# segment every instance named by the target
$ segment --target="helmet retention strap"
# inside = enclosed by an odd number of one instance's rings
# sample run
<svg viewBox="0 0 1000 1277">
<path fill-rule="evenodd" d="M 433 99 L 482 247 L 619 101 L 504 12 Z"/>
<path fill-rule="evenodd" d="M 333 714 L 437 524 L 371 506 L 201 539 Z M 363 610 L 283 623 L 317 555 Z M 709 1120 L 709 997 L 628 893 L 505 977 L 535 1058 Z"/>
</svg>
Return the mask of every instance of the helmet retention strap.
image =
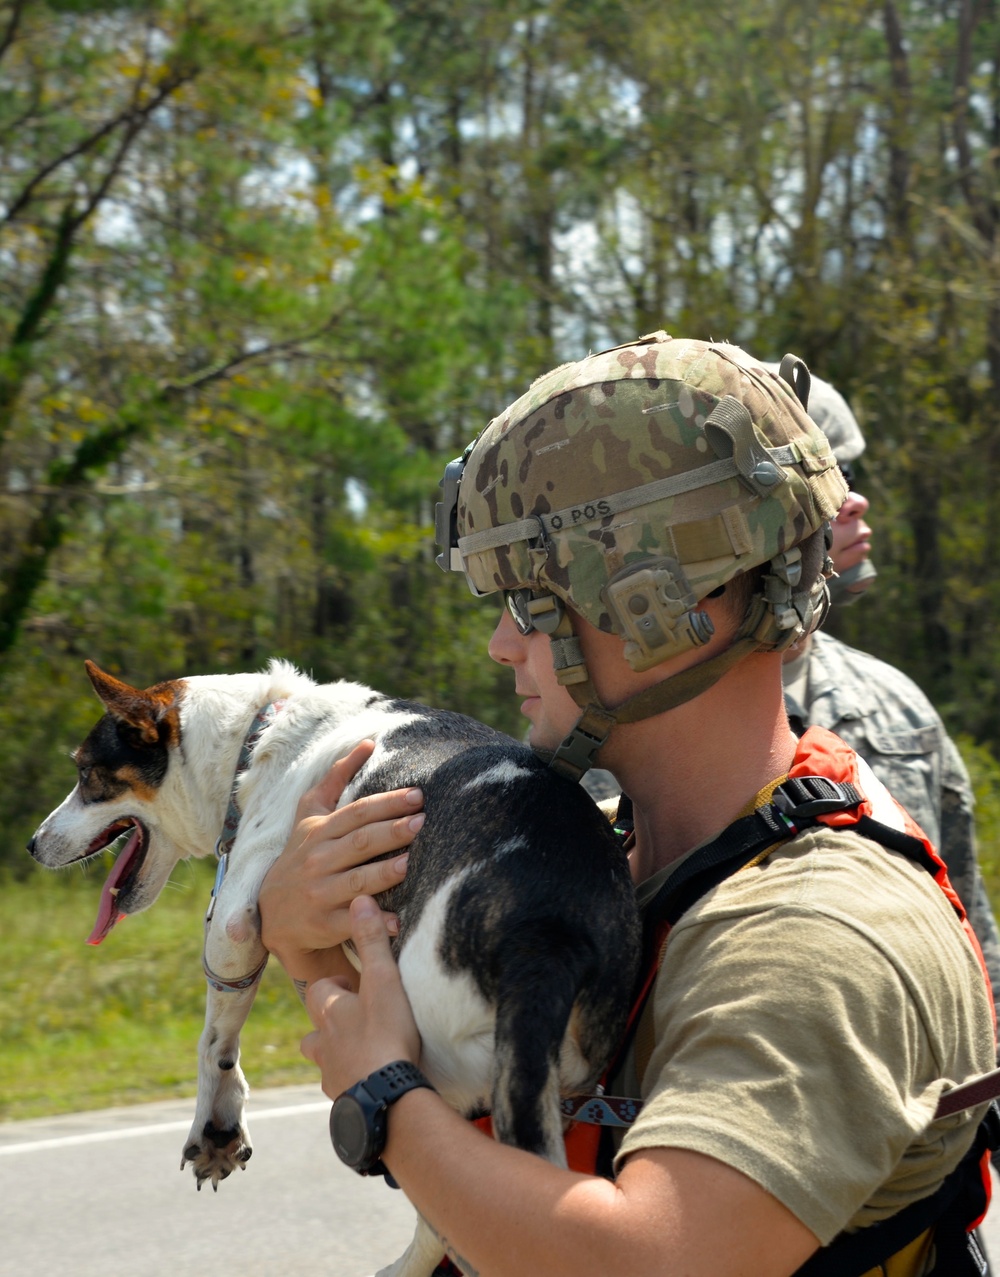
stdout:
<svg viewBox="0 0 1000 1277">
<path fill-rule="evenodd" d="M 696 698 L 720 680 L 730 669 L 755 652 L 780 651 L 812 627 L 814 602 L 794 593 L 799 580 L 801 554 L 795 549 L 770 561 L 771 574 L 764 581 L 764 593 L 756 595 L 734 642 L 721 652 L 633 695 L 613 710 L 603 705 L 591 678 L 567 608 L 550 640 L 558 681 L 565 686 L 583 712 L 574 727 L 550 758 L 550 766 L 577 782 L 594 763 L 596 755 L 615 725 L 633 723 L 658 715 Z M 804 604 L 809 615 L 801 617 L 794 603 Z"/>
<path fill-rule="evenodd" d="M 579 703 L 589 694 L 581 715 L 571 732 L 552 755 L 549 765 L 562 774 L 577 782 L 595 762 L 595 756 L 616 724 L 632 723 L 656 716 L 695 698 L 712 686 L 730 669 L 760 648 L 755 638 L 748 637 L 739 640 L 711 659 L 682 671 L 636 694 L 613 710 L 602 705 L 590 679 L 567 688 Z"/>
</svg>

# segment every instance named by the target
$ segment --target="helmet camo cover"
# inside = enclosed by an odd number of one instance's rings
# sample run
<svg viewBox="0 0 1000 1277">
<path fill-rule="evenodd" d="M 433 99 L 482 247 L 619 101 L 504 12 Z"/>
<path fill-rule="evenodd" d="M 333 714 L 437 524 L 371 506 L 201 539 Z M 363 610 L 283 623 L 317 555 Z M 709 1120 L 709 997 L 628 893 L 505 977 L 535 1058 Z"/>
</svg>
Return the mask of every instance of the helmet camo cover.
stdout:
<svg viewBox="0 0 1000 1277">
<path fill-rule="evenodd" d="M 459 490 L 457 517 L 458 550 L 471 585 L 479 594 L 523 586 L 556 594 L 601 630 L 623 632 L 608 602 L 608 586 L 653 562 L 667 574 L 674 608 L 692 605 L 743 571 L 768 562 L 800 543 L 833 517 L 848 494 L 830 446 L 786 382 L 735 345 L 670 338 L 661 332 L 562 366 L 538 379 L 515 403 L 489 423 L 470 451 Z"/>
</svg>

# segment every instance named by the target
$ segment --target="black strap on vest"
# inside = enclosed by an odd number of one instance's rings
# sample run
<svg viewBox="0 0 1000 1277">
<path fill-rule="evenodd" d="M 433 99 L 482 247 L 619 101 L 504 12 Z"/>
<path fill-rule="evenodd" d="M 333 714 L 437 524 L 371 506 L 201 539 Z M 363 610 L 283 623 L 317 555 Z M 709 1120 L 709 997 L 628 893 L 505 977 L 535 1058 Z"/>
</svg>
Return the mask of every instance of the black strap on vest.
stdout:
<svg viewBox="0 0 1000 1277">
<path fill-rule="evenodd" d="M 644 910 L 644 932 L 648 951 L 663 923 L 673 924 L 709 891 L 742 868 L 773 843 L 793 837 L 803 829 L 816 824 L 817 816 L 856 807 L 863 799 L 852 784 L 834 782 L 822 777 L 787 779 L 775 789 L 770 802 L 728 826 L 715 840 L 696 851 L 666 881 Z"/>
<path fill-rule="evenodd" d="M 861 1277 L 905 1247 L 927 1229 L 934 1225 L 935 1264 L 932 1277 L 983 1277 L 990 1271 L 974 1236 L 966 1229 L 987 1207 L 980 1163 L 984 1150 L 1000 1148 L 1000 1111 L 994 1102 L 981 1123 L 971 1149 L 935 1193 L 875 1225 L 839 1237 L 812 1256 L 794 1277 Z M 774 789 L 771 802 L 734 822 L 711 843 L 699 849 L 669 877 L 644 910 L 644 961 L 640 980 L 657 959 L 656 942 L 664 922 L 672 926 L 706 894 L 771 846 L 819 823 L 817 816 L 856 807 L 863 799 L 854 786 L 818 777 L 788 779 Z M 939 868 L 920 839 L 863 815 L 850 827 L 852 832 L 902 854 L 935 876 Z M 598 1173 L 611 1177 L 612 1147 L 607 1128 L 602 1134 Z M 642 1012 L 633 1017 L 632 1026 L 609 1073 L 614 1073 L 632 1043 Z"/>
<path fill-rule="evenodd" d="M 899 852 L 935 876 L 939 870 L 939 865 L 929 853 L 921 839 L 875 820 L 871 817 L 863 816 L 851 827 L 852 831 L 891 850 Z"/>
</svg>

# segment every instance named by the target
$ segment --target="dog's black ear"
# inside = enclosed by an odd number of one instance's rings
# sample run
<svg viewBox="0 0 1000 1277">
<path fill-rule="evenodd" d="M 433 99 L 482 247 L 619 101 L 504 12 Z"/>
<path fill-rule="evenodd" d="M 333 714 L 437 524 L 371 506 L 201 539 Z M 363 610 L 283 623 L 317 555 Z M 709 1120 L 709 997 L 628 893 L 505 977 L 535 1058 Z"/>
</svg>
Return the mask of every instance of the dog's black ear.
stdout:
<svg viewBox="0 0 1000 1277">
<path fill-rule="evenodd" d="M 166 737 L 171 738 L 176 732 L 176 709 L 179 699 L 180 685 L 175 683 L 162 683 L 146 690 L 139 690 L 102 671 L 94 662 L 87 660 L 84 665 L 90 681 L 109 714 L 136 730 L 139 742 L 151 745 L 160 743 Z"/>
</svg>

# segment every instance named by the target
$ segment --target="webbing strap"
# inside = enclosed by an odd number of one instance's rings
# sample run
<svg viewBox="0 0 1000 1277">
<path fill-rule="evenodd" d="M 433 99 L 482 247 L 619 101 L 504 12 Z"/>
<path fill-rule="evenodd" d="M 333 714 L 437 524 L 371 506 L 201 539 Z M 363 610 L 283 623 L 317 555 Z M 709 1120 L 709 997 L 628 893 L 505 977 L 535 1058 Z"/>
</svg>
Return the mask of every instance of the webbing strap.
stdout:
<svg viewBox="0 0 1000 1277">
<path fill-rule="evenodd" d="M 792 806 L 787 815 L 772 801 L 749 815 L 735 821 L 716 839 L 693 855 L 666 880 L 643 912 L 648 940 L 663 923 L 672 925 L 707 892 L 746 865 L 767 845 L 791 837 L 808 819 L 795 821 Z M 853 787 L 842 786 L 851 793 L 845 796 L 844 807 L 856 805 L 861 799 Z"/>
<path fill-rule="evenodd" d="M 552 754 L 550 765 L 571 779 L 578 780 L 594 763 L 596 754 L 616 723 L 632 723 L 663 713 L 700 695 L 743 659 L 758 649 L 757 639 L 750 637 L 738 641 L 713 658 L 684 670 L 638 693 L 613 710 L 605 709 L 596 698 L 596 692 L 590 679 L 565 685 L 584 712 L 571 733 Z"/>
<path fill-rule="evenodd" d="M 663 713 L 693 699 L 708 690 L 731 669 L 756 651 L 774 649 L 780 646 L 780 639 L 772 624 L 772 618 L 762 599 L 758 598 L 744 622 L 739 637 L 729 647 L 707 660 L 689 667 L 637 693 L 622 704 L 610 710 L 600 704 L 592 682 L 588 677 L 565 685 L 581 709 L 599 711 L 617 723 L 633 723 Z"/>
<path fill-rule="evenodd" d="M 627 1128 L 635 1119 L 641 1107 L 641 1102 L 633 1098 L 608 1096 L 601 1094 L 590 1096 L 578 1096 L 565 1098 L 561 1102 L 561 1110 L 564 1116 L 587 1124 Z"/>
<path fill-rule="evenodd" d="M 664 712 L 688 701 L 701 694 L 716 683 L 720 678 L 743 659 L 758 649 L 756 638 L 748 637 L 738 641 L 714 657 L 684 670 L 638 693 L 613 711 L 616 721 L 622 723 L 631 723 Z"/>
<path fill-rule="evenodd" d="M 938 873 L 939 865 L 929 853 L 921 840 L 906 832 L 880 822 L 869 816 L 862 816 L 852 828 L 861 836 L 867 838 L 901 854 L 917 863 L 934 877 Z"/>
<path fill-rule="evenodd" d="M 615 494 L 549 514 L 539 515 L 485 529 L 458 539 L 458 549 L 462 556 L 491 550 L 520 541 L 546 537 L 565 528 L 593 522 L 649 504 L 740 476 L 740 471 L 733 457 L 726 457 L 697 468 L 667 477 Z M 790 444 L 779 447 L 762 449 L 777 465 L 796 464 L 801 459 L 797 446 Z"/>
<path fill-rule="evenodd" d="M 946 1092 L 940 1099 L 934 1115 L 934 1121 L 965 1109 L 977 1106 L 988 1101 L 996 1101 L 1000 1095 L 1000 1068 L 973 1079 Z"/>
<path fill-rule="evenodd" d="M 709 660 L 691 667 L 638 693 L 613 710 L 606 709 L 596 699 L 596 692 L 590 679 L 567 685 L 567 689 L 584 711 L 571 733 L 551 755 L 551 766 L 571 779 L 578 780 L 594 764 L 595 756 L 615 723 L 630 723 L 663 713 L 696 697 L 713 685 L 730 669 L 759 647 L 756 639 L 749 637 L 739 641 Z"/>
<path fill-rule="evenodd" d="M 672 925 L 701 897 L 732 874 L 747 866 L 767 843 L 788 837 L 821 814 L 850 808 L 862 800 L 854 785 L 832 782 L 822 777 L 788 778 L 774 790 L 772 802 L 729 826 L 719 838 L 696 854 L 667 880 L 645 910 L 647 953 L 662 925 Z M 1000 1068 L 952 1088 L 940 1098 L 933 1121 L 1000 1098 Z M 864 815 L 851 828 L 860 835 L 903 854 L 933 874 L 937 867 L 919 839 Z"/>
<path fill-rule="evenodd" d="M 605 1073 L 606 1078 L 614 1077 L 634 1041 L 655 982 L 660 950 L 670 928 L 685 911 L 714 886 L 749 863 L 767 847 L 791 836 L 795 828 L 788 819 L 780 814 L 772 803 L 733 823 L 715 840 L 697 852 L 666 881 L 644 910 L 643 937 L 643 960 L 633 996 L 628 1025 L 615 1057 Z M 589 1120 L 585 1115 L 576 1120 Z"/>
</svg>

